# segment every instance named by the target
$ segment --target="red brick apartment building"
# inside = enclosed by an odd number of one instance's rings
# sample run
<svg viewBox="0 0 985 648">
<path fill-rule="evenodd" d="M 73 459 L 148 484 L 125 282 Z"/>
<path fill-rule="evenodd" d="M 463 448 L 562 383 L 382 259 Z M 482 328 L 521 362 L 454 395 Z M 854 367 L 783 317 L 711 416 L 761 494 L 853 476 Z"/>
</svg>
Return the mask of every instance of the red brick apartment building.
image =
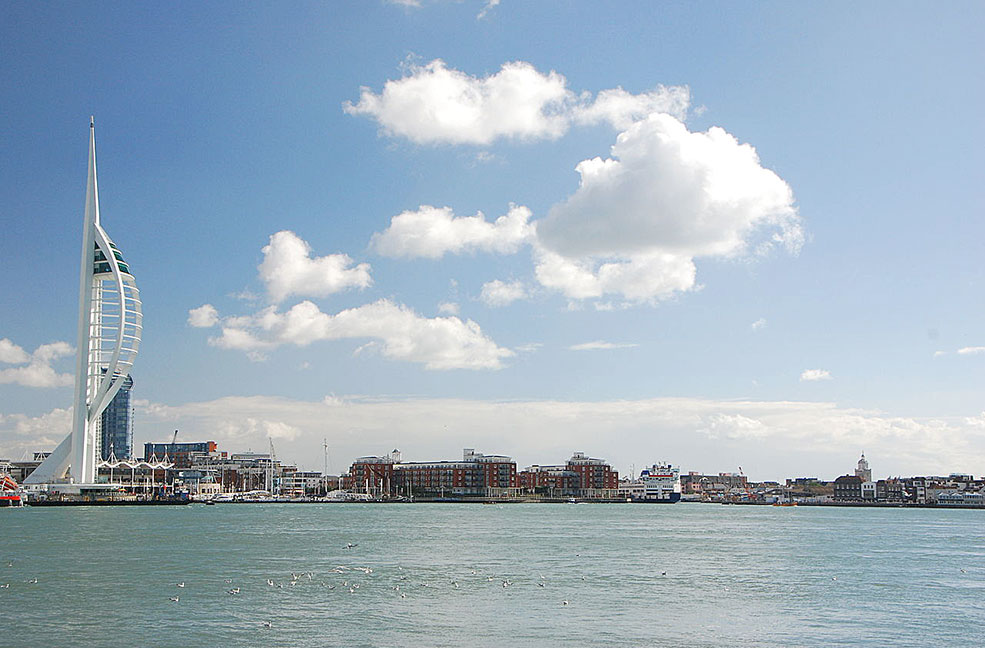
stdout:
<svg viewBox="0 0 985 648">
<path fill-rule="evenodd" d="M 402 462 L 400 452 L 396 450 L 382 457 L 362 457 L 355 460 L 351 466 L 348 474 L 343 476 L 343 488 L 357 492 L 366 492 L 376 495 L 430 495 L 503 496 L 515 493 L 518 486 L 516 464 L 511 457 L 499 455 L 483 455 L 467 447 L 461 461 Z"/>
<path fill-rule="evenodd" d="M 566 464 L 545 466 L 537 465 L 530 466 L 519 474 L 520 485 L 526 492 L 562 496 L 604 497 L 609 495 L 603 491 L 618 488 L 618 474 L 605 460 L 587 457 L 583 452 L 575 452 Z"/>
</svg>

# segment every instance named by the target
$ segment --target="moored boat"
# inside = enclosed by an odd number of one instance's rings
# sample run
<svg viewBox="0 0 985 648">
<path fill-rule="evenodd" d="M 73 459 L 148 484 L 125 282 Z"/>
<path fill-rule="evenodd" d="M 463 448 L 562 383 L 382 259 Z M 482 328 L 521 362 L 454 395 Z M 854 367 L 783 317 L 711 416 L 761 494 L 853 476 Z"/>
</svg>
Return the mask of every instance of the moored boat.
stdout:
<svg viewBox="0 0 985 648">
<path fill-rule="evenodd" d="M 13 478 L 6 474 L 0 473 L 0 507 L 15 507 L 24 505 L 20 493 L 19 486 Z"/>
<path fill-rule="evenodd" d="M 681 483 L 679 473 L 679 469 L 669 464 L 660 463 L 654 464 L 651 468 L 642 470 L 638 479 L 619 485 L 619 495 L 635 503 L 677 503 L 681 498 Z"/>
</svg>

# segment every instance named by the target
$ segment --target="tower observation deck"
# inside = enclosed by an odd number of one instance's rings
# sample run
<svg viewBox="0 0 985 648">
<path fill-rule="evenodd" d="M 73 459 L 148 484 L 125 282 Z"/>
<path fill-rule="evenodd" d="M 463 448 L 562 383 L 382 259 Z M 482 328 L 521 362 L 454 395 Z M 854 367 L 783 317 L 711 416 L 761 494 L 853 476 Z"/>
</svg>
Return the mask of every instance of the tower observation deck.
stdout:
<svg viewBox="0 0 985 648">
<path fill-rule="evenodd" d="M 102 414 L 126 381 L 139 347 L 142 328 L 141 302 L 135 280 L 123 255 L 100 224 L 94 129 L 94 122 L 90 120 L 90 130 L 87 189 L 82 241 L 74 400 L 71 432 L 26 480 L 25 484 L 61 483 L 95 484 L 97 463 L 100 459 Z"/>
</svg>

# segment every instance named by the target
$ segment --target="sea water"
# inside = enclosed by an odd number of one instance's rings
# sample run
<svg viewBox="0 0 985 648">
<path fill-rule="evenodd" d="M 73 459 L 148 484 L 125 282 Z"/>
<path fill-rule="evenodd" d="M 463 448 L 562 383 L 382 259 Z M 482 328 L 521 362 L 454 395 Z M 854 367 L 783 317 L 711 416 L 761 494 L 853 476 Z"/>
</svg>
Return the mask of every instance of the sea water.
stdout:
<svg viewBox="0 0 985 648">
<path fill-rule="evenodd" d="M 629 646 L 985 646 L 985 511 L 704 505 L 682 503 L 674 505 L 586 504 L 332 504 L 0 509 L 0 585 L 11 585 L 0 590 L 0 646 L 346 646 Z"/>
</svg>

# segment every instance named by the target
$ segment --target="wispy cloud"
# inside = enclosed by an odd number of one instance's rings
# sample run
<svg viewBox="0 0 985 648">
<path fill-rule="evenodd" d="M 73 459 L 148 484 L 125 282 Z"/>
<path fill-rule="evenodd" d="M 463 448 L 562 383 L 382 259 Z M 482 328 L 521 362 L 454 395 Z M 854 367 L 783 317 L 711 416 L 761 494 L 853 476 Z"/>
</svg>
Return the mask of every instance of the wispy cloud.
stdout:
<svg viewBox="0 0 985 648">
<path fill-rule="evenodd" d="M 764 318 L 760 318 L 750 325 L 750 326 L 753 331 L 756 331 L 760 330 L 766 326 L 767 320 Z"/>
<path fill-rule="evenodd" d="M 973 347 L 964 347 L 957 350 L 957 353 L 961 355 L 974 355 L 981 354 L 985 353 L 985 346 L 975 346 Z"/>
<path fill-rule="evenodd" d="M 831 374 L 828 370 L 820 369 L 808 369 L 803 371 L 800 377 L 800 381 L 811 382 L 815 381 L 830 380 L 833 378 Z"/>
<path fill-rule="evenodd" d="M 524 299 L 528 296 L 526 288 L 522 282 L 518 281 L 507 283 L 500 280 L 494 280 L 483 284 L 480 298 L 482 302 L 491 307 L 500 307 L 508 305 L 518 300 Z"/>
<path fill-rule="evenodd" d="M 611 350 L 615 349 L 632 348 L 640 345 L 633 343 L 615 343 L 599 340 L 573 345 L 568 347 L 569 350 L 577 351 L 600 350 Z"/>
<path fill-rule="evenodd" d="M 477 15 L 476 19 L 481 20 L 485 18 L 488 14 L 490 10 L 496 7 L 500 4 L 500 0 L 487 0 L 483 7 Z"/>
</svg>

